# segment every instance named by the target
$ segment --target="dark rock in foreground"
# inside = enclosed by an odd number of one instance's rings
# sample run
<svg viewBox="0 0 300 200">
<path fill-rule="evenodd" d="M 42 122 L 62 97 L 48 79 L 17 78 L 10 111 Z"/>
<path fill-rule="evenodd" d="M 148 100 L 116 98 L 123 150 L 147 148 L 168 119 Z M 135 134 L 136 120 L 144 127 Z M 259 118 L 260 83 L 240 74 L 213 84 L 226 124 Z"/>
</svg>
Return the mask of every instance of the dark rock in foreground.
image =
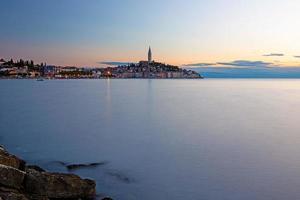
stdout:
<svg viewBox="0 0 300 200">
<path fill-rule="evenodd" d="M 0 147 L 0 164 L 1 164 L 12 167 L 17 169 L 24 170 L 25 168 L 25 161 L 24 161 L 17 157 L 8 153 L 1 145 Z"/>
<path fill-rule="evenodd" d="M 20 193 L 20 191 L 13 189 L 2 187 L 0 187 L 0 200 L 29 200 L 24 194 Z M 40 200 L 42 200 L 41 198 Z"/>
<path fill-rule="evenodd" d="M 96 195 L 95 185 L 96 186 L 94 181 L 87 179 L 83 179 L 78 176 L 73 174 L 53 173 L 47 172 L 38 166 L 26 166 L 25 162 L 17 157 L 8 153 L 4 148 L 0 146 L 0 200 L 54 200 L 72 200 L 86 200 L 95 199 Z"/>
<path fill-rule="evenodd" d="M 58 199 L 73 199 L 77 198 L 88 199 L 93 199 L 95 195 L 95 187 L 96 185 L 94 181 L 86 179 L 81 179 L 79 176 L 71 174 L 64 174 L 56 173 L 40 172 L 33 169 L 27 169 L 26 172 L 25 186 L 25 190 L 28 194 L 36 196 L 45 196 L 49 198 Z"/>
<path fill-rule="evenodd" d="M 25 171 L 30 170 L 28 169 L 33 169 L 39 172 L 47 172 L 45 170 L 40 167 L 36 165 L 27 165 Z"/>
<path fill-rule="evenodd" d="M 9 166 L 7 166 L 0 164 L 0 184 L 6 187 L 11 188 L 18 189 L 22 189 L 24 179 L 25 175 L 25 172 L 19 170 Z"/>
</svg>

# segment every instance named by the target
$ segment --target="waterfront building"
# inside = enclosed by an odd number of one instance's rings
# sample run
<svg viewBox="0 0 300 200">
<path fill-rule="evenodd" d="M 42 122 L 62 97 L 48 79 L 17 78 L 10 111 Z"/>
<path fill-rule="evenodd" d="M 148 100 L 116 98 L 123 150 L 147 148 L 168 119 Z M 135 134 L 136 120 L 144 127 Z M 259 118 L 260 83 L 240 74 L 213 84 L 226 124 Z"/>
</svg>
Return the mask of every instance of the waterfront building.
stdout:
<svg viewBox="0 0 300 200">
<path fill-rule="evenodd" d="M 33 71 L 29 72 L 29 74 L 30 78 L 34 78 L 42 76 L 40 75 L 42 74 L 38 71 Z"/>
<path fill-rule="evenodd" d="M 56 66 L 50 65 L 44 65 L 43 68 L 43 76 L 50 78 L 53 78 L 55 76 L 56 72 Z"/>
<path fill-rule="evenodd" d="M 1 59 L 0 62 L 0 67 L 1 67 L 7 62 L 3 59 Z"/>
<path fill-rule="evenodd" d="M 64 67 L 60 70 L 63 72 L 75 72 L 79 70 L 77 67 L 71 66 L 66 66 L 68 67 Z"/>
</svg>

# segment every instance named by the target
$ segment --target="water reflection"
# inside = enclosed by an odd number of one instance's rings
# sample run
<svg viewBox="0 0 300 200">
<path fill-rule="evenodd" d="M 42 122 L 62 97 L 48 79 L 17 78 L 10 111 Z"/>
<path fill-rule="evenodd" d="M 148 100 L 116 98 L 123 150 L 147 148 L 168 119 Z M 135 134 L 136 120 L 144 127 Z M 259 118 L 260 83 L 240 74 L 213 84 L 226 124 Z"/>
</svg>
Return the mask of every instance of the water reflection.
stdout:
<svg viewBox="0 0 300 200">
<path fill-rule="evenodd" d="M 105 80 L 105 89 L 106 87 L 105 94 L 105 105 L 100 105 L 104 111 L 106 115 L 105 118 L 109 124 L 113 123 L 111 122 L 112 118 L 112 102 L 111 89 L 112 91 L 111 86 L 111 80 L 112 79 L 108 78 L 106 79 Z"/>
<path fill-rule="evenodd" d="M 108 163 L 92 169 L 85 167 L 75 172 L 83 176 L 97 180 L 98 190 L 117 199 L 169 199 L 242 200 L 265 200 L 300 199 L 300 158 L 299 116 L 300 112 L 300 81 L 296 80 L 115 80 L 92 80 L 45 81 L 39 86 L 36 81 L 1 81 L 0 88 L 1 97 L 0 134 L 4 138 L 3 143 L 11 151 L 29 160 L 45 163 L 55 160 L 61 160 L 67 163 L 91 163 L 99 161 L 110 161 Z M 53 170 L 66 168 L 57 162 L 48 167 Z M 23 153 L 18 147 L 34 153 Z"/>
</svg>

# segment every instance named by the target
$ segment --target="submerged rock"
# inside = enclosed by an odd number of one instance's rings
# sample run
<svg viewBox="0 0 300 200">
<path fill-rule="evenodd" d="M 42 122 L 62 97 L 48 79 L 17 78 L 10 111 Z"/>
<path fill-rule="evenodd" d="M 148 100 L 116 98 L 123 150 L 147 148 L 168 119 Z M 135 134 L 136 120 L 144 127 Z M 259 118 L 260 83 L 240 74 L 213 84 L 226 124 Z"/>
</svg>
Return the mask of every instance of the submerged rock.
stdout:
<svg viewBox="0 0 300 200">
<path fill-rule="evenodd" d="M 103 165 L 107 164 L 107 162 L 99 162 L 97 163 L 80 164 L 73 164 L 65 165 L 66 167 L 69 171 L 73 171 L 78 169 L 89 168 L 93 168 Z"/>
<path fill-rule="evenodd" d="M 113 200 L 113 199 L 109 197 L 106 197 L 102 198 L 102 200 Z"/>
<path fill-rule="evenodd" d="M 48 162 L 47 164 L 51 164 L 52 166 L 52 164 L 57 165 L 64 166 L 64 167 L 68 164 L 62 161 L 50 161 L 52 162 Z"/>
<path fill-rule="evenodd" d="M 73 171 L 83 169 L 91 169 L 108 164 L 108 162 L 106 161 L 90 163 L 81 163 L 71 164 L 66 162 L 60 161 L 51 161 L 53 162 L 49 162 L 48 164 L 53 165 L 57 165 L 61 166 L 65 168 L 69 171 Z"/>
<path fill-rule="evenodd" d="M 107 172 L 107 174 L 111 176 L 116 178 L 118 180 L 124 183 L 130 183 L 134 181 L 130 179 L 130 178 L 123 174 L 122 173 L 110 171 L 111 172 Z"/>
</svg>

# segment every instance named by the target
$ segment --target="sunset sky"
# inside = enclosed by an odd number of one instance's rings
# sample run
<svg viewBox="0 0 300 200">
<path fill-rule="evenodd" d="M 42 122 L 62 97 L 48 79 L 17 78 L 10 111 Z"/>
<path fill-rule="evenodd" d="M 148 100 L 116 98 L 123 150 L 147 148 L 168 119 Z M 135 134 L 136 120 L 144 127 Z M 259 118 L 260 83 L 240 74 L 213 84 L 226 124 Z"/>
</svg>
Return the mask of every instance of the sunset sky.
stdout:
<svg viewBox="0 0 300 200">
<path fill-rule="evenodd" d="M 295 0 L 159 0 L 31 0 L 0 0 L 0 25 L 0 57 L 5 59 L 14 58 L 32 59 L 38 62 L 45 62 L 56 65 L 99 66 L 101 62 L 136 62 L 146 58 L 148 48 L 151 44 L 154 60 L 178 65 L 207 63 L 214 65 L 220 65 L 240 60 L 247 61 L 259 61 L 264 64 L 275 66 L 300 66 L 300 1 Z"/>
</svg>

